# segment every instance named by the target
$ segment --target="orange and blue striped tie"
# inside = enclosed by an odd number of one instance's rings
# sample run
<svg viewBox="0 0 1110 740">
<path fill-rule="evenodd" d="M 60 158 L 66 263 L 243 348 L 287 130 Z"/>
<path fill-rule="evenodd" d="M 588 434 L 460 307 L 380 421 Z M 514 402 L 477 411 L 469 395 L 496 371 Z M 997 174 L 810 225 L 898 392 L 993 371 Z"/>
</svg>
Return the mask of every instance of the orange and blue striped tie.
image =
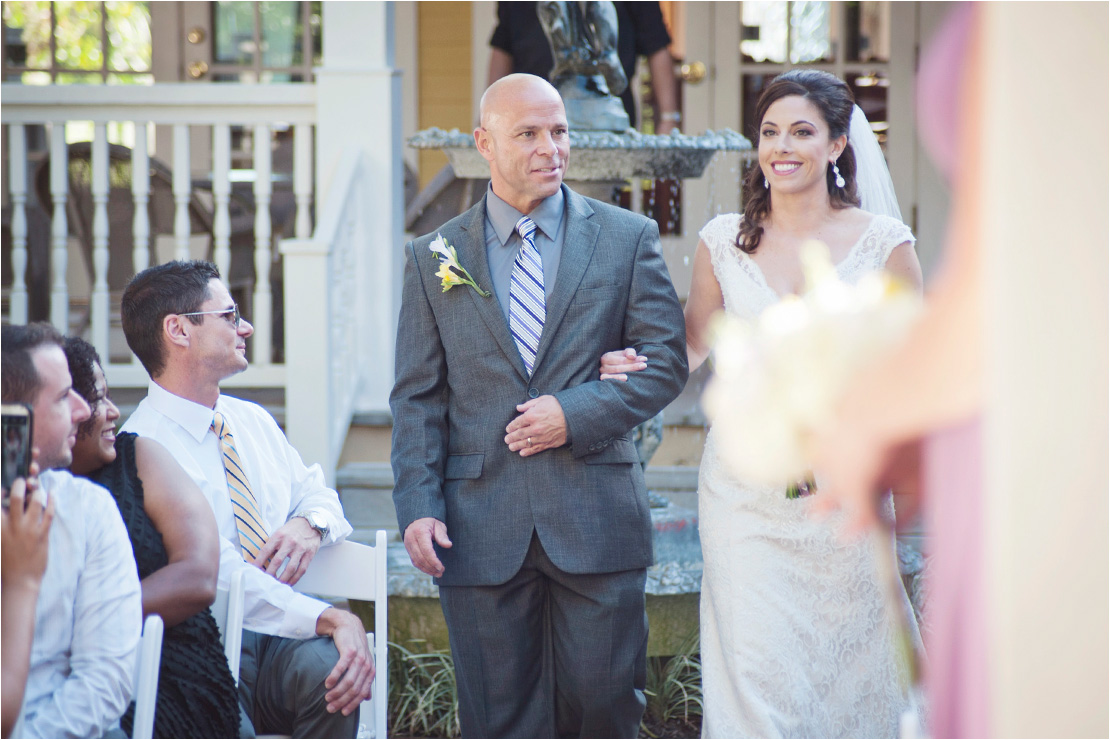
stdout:
<svg viewBox="0 0 1110 740">
<path fill-rule="evenodd" d="M 230 498 L 242 549 L 249 559 L 253 560 L 258 554 L 268 537 L 258 506 L 247 479 L 239 456 L 235 448 L 235 441 L 222 415 L 216 411 L 211 428 L 218 437 Z"/>
</svg>

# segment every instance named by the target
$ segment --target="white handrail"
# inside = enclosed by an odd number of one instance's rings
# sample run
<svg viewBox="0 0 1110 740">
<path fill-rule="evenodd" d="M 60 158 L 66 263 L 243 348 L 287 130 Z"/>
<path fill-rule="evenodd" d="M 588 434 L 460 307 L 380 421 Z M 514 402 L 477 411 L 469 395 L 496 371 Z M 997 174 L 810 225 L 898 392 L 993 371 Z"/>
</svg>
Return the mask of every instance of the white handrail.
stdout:
<svg viewBox="0 0 1110 740">
<path fill-rule="evenodd" d="M 327 480 L 332 479 L 353 413 L 355 397 L 364 373 L 366 338 L 356 307 L 358 290 L 363 280 L 358 268 L 358 250 L 365 247 L 367 228 L 362 202 L 365 195 L 364 180 L 370 170 L 364 154 L 356 148 L 345 152 L 339 163 L 313 237 L 282 240 L 280 248 L 284 258 L 286 305 L 297 309 L 286 313 L 286 434 L 305 460 L 322 465 Z"/>
<path fill-rule="evenodd" d="M 316 122 L 316 87 L 310 84 L 276 84 L 262 85 L 234 84 L 205 85 L 186 83 L 161 83 L 151 86 L 32 86 L 5 82 L 0 87 L 0 95 L 3 99 L 2 117 L 3 123 L 41 123 L 56 120 L 107 122 L 120 121 L 148 121 L 158 124 L 249 124 L 282 122 L 291 124 Z"/>
</svg>

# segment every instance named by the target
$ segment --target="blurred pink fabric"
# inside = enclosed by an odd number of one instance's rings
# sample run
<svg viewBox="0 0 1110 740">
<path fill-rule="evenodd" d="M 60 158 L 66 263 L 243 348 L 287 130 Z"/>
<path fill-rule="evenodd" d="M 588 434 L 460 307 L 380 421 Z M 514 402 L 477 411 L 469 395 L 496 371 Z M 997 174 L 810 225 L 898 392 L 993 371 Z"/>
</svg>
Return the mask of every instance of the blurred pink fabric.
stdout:
<svg viewBox="0 0 1110 740">
<path fill-rule="evenodd" d="M 929 588 L 926 683 L 929 700 L 929 730 L 932 737 L 986 737 L 990 735 L 983 556 L 984 534 L 981 456 L 981 422 L 975 420 L 933 433 L 926 442 L 924 465 L 924 503 L 932 546 Z M 955 180 L 960 153 L 960 116 L 961 82 L 968 59 L 976 12 L 973 3 L 956 4 L 922 55 L 916 100 L 922 143 L 950 185 Z M 956 248 L 951 241 L 945 249 Z"/>
<path fill-rule="evenodd" d="M 978 419 L 934 433 L 926 442 L 924 470 L 926 515 L 933 548 L 929 570 L 930 583 L 926 619 L 930 629 L 926 639 L 927 662 L 926 683 L 929 700 L 929 731 L 934 738 L 988 737 L 990 733 L 986 644 L 987 640 L 984 572 L 981 451 L 981 424 Z"/>
</svg>

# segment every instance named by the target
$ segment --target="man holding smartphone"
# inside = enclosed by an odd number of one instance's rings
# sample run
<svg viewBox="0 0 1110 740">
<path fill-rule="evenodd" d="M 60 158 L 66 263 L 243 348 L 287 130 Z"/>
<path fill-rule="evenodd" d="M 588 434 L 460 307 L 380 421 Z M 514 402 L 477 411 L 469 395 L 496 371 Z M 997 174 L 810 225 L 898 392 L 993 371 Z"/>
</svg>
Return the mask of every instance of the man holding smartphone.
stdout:
<svg viewBox="0 0 1110 740">
<path fill-rule="evenodd" d="M 35 610 L 34 638 L 22 709 L 12 735 L 22 737 L 100 737 L 120 718 L 132 697 L 132 675 L 142 627 L 142 607 L 138 574 L 124 524 L 109 493 L 94 483 L 71 475 L 65 468 L 71 463 L 78 425 L 91 415 L 86 402 L 74 392 L 60 334 L 48 323 L 2 327 L 2 402 L 28 404 L 34 413 L 32 444 L 38 453 L 39 489 L 53 504 L 55 514 L 49 533 L 47 561 Z"/>
</svg>

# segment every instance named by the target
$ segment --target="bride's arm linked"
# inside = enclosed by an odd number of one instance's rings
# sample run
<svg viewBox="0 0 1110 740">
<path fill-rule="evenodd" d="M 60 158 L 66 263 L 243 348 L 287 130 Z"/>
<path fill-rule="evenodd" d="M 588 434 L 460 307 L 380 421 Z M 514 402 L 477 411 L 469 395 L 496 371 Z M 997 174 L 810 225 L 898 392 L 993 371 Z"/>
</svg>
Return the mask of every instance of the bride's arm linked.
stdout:
<svg viewBox="0 0 1110 740">
<path fill-rule="evenodd" d="M 720 286 L 714 273 L 708 248 L 700 239 L 695 252 L 690 289 L 684 310 L 687 356 L 691 373 L 705 361 L 709 354 L 708 328 L 712 315 L 725 308 Z M 626 381 L 628 373 L 646 369 L 648 358 L 637 354 L 634 348 L 606 352 L 601 358 L 600 379 Z"/>
</svg>

